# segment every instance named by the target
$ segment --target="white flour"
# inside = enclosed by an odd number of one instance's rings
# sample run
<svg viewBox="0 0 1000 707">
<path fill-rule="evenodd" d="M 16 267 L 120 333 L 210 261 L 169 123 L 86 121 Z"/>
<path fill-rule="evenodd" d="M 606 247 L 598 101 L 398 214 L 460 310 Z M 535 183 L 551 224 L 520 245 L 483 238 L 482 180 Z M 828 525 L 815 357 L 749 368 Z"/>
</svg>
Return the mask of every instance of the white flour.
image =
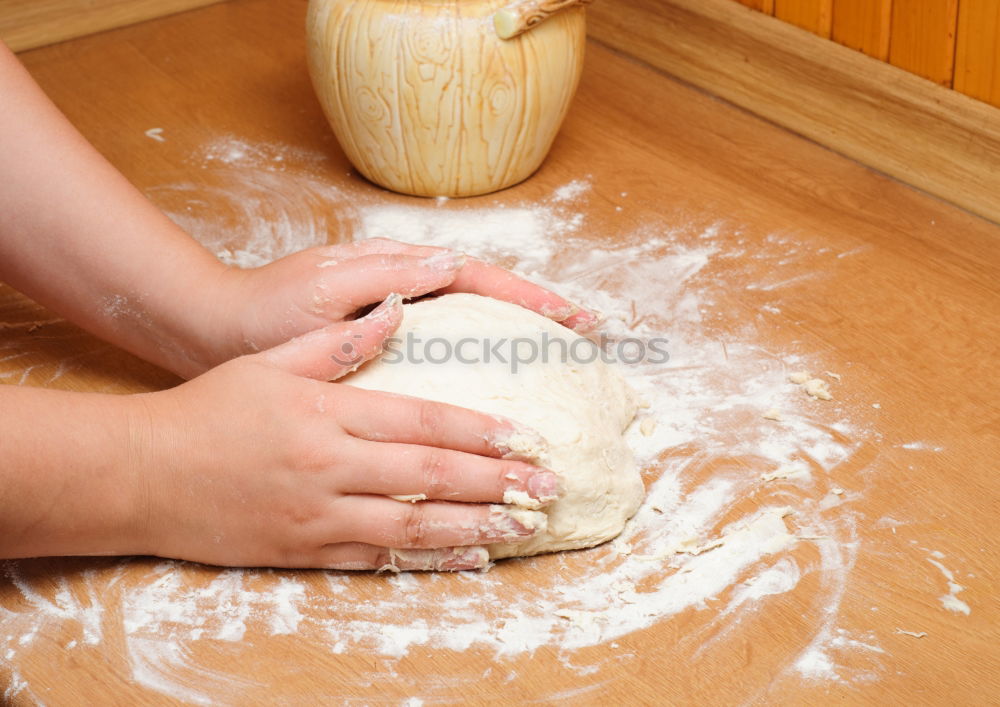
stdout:
<svg viewBox="0 0 1000 707">
<path fill-rule="evenodd" d="M 839 608 L 858 550 L 850 500 L 860 489 L 837 493 L 829 472 L 850 467 L 855 480 L 864 469 L 855 454 L 878 436 L 858 423 L 855 407 L 837 400 L 851 379 L 843 364 L 763 347 L 759 336 L 781 299 L 765 303 L 737 332 L 718 333 L 715 303 L 726 287 L 769 292 L 802 285 L 801 274 L 782 275 L 783 268 L 838 256 L 777 235 L 752 256 L 773 266 L 767 282 L 750 282 L 739 264 L 746 242 L 726 223 L 678 227 L 650 222 L 633 233 L 584 234 L 587 225 L 575 202 L 595 188 L 589 180 L 569 182 L 540 204 L 471 209 L 459 201 L 409 201 L 409 206 L 350 197 L 311 172 L 322 157 L 294 150 L 227 139 L 211 144 L 195 162 L 204 168 L 204 180 L 154 189 L 150 194 L 174 219 L 228 263 L 251 268 L 343 233 L 447 246 L 498 262 L 604 312 L 611 335 L 669 338 L 670 363 L 629 366 L 627 377 L 648 403 L 630 437 L 647 473 L 648 499 L 618 541 L 592 551 L 502 563 L 488 573 L 406 574 L 364 580 L 355 574 L 327 573 L 322 591 L 315 591 L 295 572 L 197 570 L 167 560 L 151 566 L 126 560 L 81 575 L 88 597 L 74 596 L 61 576 L 56 594 L 39 595 L 11 562 L 5 572 L 23 593 L 24 611 L 0 608 L 0 657 L 10 665 L 35 641 L 39 627 L 55 622 L 72 626 L 79 645 L 96 645 L 120 633 L 136 682 L 180 700 L 201 704 L 238 701 L 240 691 L 257 683 L 250 677 L 209 672 L 191 663 L 187 647 L 199 641 L 248 642 L 255 636 L 294 634 L 336 654 L 361 652 L 382 657 L 384 671 L 414 650 L 486 650 L 499 658 L 516 658 L 550 645 L 584 681 L 600 679 L 600 664 L 587 663 L 576 651 L 666 622 L 686 610 L 712 608 L 699 632 L 701 655 L 775 597 L 795 591 L 803 575 L 820 574 L 818 618 L 810 635 L 788 647 L 787 665 L 807 679 L 861 680 L 877 673 L 877 667 L 848 673 L 836 662 L 839 651 L 882 652 L 873 636 L 852 637 L 837 625 Z M 838 370 L 844 381 L 830 380 L 834 402 L 817 402 L 786 381 L 789 370 Z M 516 591 L 509 578 L 536 567 L 558 567 L 558 573 Z M 16 675 L 4 698 L 29 693 L 28 683 Z M 772 408 L 781 411 L 781 422 L 763 418 Z"/>
</svg>

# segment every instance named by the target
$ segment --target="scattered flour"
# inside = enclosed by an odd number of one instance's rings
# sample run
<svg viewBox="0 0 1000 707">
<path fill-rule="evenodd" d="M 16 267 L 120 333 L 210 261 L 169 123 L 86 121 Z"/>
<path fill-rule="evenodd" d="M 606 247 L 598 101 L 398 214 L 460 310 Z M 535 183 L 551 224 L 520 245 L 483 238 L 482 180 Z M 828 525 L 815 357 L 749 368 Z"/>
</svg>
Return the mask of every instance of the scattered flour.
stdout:
<svg viewBox="0 0 1000 707">
<path fill-rule="evenodd" d="M 551 198 L 551 202 L 559 202 L 574 201 L 591 189 L 590 180 L 573 180 L 555 190 Z"/>
<path fill-rule="evenodd" d="M 964 590 L 963 585 L 956 583 L 953 572 L 936 559 L 928 558 L 927 561 L 939 569 L 947 581 L 948 593 L 938 598 L 943 608 L 950 611 L 967 615 L 971 614 L 971 609 L 967 603 L 959 599 L 957 595 Z"/>
<path fill-rule="evenodd" d="M 197 569 L 183 563 L 126 560 L 57 580 L 55 593 L 41 593 L 19 572 L 19 563 L 5 564 L 6 577 L 23 595 L 23 611 L 0 606 L 0 653 L 9 664 L 35 640 L 39 625 L 55 621 L 76 627 L 80 645 L 95 645 L 120 634 L 136 682 L 179 700 L 208 705 L 220 693 L 230 699 L 257 684 L 252 677 L 214 673 L 191 664 L 187 646 L 201 640 L 240 645 L 260 636 L 293 635 L 325 647 L 332 654 L 367 652 L 391 675 L 393 662 L 419 650 L 485 651 L 497 659 L 515 658 L 551 646 L 581 678 L 600 675 L 599 665 L 569 663 L 577 650 L 603 643 L 617 649 L 617 639 L 703 608 L 702 651 L 725 637 L 747 615 L 766 610 L 769 599 L 795 590 L 802 576 L 818 571 L 820 609 L 812 632 L 790 647 L 789 663 L 805 678 L 843 680 L 848 673 L 835 660 L 841 651 L 882 652 L 871 636 L 853 637 L 837 625 L 839 608 L 858 551 L 853 514 L 822 505 L 834 487 L 828 472 L 851 465 L 870 433 L 854 424 L 847 408 L 830 406 L 819 413 L 786 384 L 790 370 L 823 363 L 762 348 L 752 327 L 722 336 L 714 333 L 715 301 L 726 286 L 765 290 L 796 285 L 796 277 L 768 283 L 738 282 L 743 242 L 723 224 L 672 226 L 649 223 L 631 234 L 584 235 L 585 219 L 573 203 L 593 189 L 589 180 L 570 181 L 541 203 L 471 208 L 458 201 L 386 201 L 346 194 L 312 171 L 324 157 L 291 148 L 226 138 L 211 144 L 192 161 L 205 170 L 203 182 L 159 187 L 149 195 L 179 223 L 227 263 L 252 268 L 344 233 L 451 247 L 497 262 L 600 310 L 607 318 L 604 329 L 614 338 L 667 339 L 669 362 L 629 364 L 625 374 L 648 404 L 629 439 L 644 466 L 648 489 L 645 503 L 617 542 L 585 552 L 500 563 L 490 573 L 410 574 L 376 578 L 327 572 L 318 583 L 294 572 Z M 507 576 L 542 565 L 560 570 L 515 591 Z M 778 258 L 801 257 L 789 239 L 770 239 Z M 28 689 L 16 675 L 5 699 Z M 818 559 L 795 551 L 804 542 L 815 545 Z"/>
</svg>

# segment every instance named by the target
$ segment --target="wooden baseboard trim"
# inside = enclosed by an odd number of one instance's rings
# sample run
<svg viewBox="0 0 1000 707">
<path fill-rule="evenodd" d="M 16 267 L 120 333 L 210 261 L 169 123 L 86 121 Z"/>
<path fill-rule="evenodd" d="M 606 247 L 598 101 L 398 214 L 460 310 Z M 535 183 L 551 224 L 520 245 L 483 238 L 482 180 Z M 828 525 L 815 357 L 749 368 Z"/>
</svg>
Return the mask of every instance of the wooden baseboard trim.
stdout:
<svg viewBox="0 0 1000 707">
<path fill-rule="evenodd" d="M 863 163 L 1000 224 L 1000 110 L 752 10 L 730 0 L 622 0 L 618 2 L 596 2 L 588 7 L 589 34 L 595 39 Z"/>
<path fill-rule="evenodd" d="M 39 47 L 216 3 L 225 0 L 92 0 L 82 3 L 77 0 L 0 0 L 0 40 L 16 52 Z"/>
</svg>

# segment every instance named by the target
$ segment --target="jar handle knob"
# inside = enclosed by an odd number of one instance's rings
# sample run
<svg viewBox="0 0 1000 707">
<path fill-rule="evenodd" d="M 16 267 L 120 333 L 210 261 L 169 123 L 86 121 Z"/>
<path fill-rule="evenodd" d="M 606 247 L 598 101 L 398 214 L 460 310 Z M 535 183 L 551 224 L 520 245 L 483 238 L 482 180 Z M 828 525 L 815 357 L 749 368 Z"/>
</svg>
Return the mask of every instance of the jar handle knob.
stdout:
<svg viewBox="0 0 1000 707">
<path fill-rule="evenodd" d="M 593 0 L 517 0 L 495 13 L 494 18 L 494 25 L 497 35 L 502 39 L 511 39 L 532 28 L 559 11 L 572 6 L 589 4 Z"/>
</svg>

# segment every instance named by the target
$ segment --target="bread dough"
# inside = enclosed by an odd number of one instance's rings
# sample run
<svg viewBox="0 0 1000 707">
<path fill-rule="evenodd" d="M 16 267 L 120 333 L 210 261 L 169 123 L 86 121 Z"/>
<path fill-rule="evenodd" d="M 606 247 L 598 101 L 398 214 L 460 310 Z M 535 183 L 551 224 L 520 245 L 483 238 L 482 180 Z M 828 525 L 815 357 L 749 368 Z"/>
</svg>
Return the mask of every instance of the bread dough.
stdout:
<svg viewBox="0 0 1000 707">
<path fill-rule="evenodd" d="M 828 401 L 833 399 L 827 382 L 818 378 L 807 380 L 804 386 L 805 392 L 810 396 L 817 399 Z"/>
<path fill-rule="evenodd" d="M 430 399 L 509 418 L 540 433 L 548 445 L 531 444 L 530 435 L 515 435 L 507 444 L 515 452 L 557 473 L 563 486 L 561 497 L 544 511 L 548 514 L 547 529 L 524 543 L 492 545 L 488 548 L 493 559 L 593 546 L 617 536 L 640 505 L 644 486 L 623 433 L 637 413 L 636 399 L 618 371 L 599 359 L 597 347 L 572 331 L 540 315 L 519 306 L 472 294 L 453 294 L 404 306 L 404 321 L 386 352 L 341 381 L 357 387 Z M 505 502 L 531 506 L 526 494 L 510 494 Z M 537 354 L 529 362 L 533 342 Z"/>
</svg>

